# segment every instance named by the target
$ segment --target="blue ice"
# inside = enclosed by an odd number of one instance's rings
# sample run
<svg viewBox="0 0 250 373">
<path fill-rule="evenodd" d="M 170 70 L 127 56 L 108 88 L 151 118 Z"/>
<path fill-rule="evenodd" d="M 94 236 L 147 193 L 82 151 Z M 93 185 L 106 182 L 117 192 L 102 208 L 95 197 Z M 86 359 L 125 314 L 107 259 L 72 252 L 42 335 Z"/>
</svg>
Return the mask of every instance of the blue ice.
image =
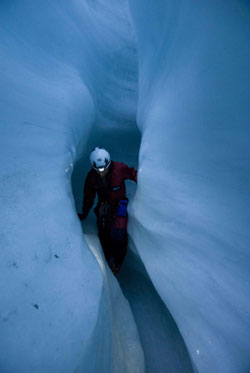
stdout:
<svg viewBox="0 0 250 373">
<path fill-rule="evenodd" d="M 0 5 L 1 18 L 0 29 L 0 147 L 1 157 L 0 180 L 0 372 L 15 372 L 160 373 L 164 372 L 249 373 L 250 288 L 249 227 L 250 182 L 249 125 L 250 48 L 249 41 L 250 10 L 248 1 L 219 1 L 127 0 L 60 0 L 38 2 L 26 0 L 12 2 L 3 0 Z M 138 186 L 128 183 L 129 209 L 129 252 L 121 272 L 116 280 L 106 266 L 97 236 L 93 212 L 81 226 L 76 213 L 81 205 L 83 181 L 89 168 L 88 155 L 92 147 L 101 143 L 110 151 L 112 158 L 138 168 Z"/>
</svg>

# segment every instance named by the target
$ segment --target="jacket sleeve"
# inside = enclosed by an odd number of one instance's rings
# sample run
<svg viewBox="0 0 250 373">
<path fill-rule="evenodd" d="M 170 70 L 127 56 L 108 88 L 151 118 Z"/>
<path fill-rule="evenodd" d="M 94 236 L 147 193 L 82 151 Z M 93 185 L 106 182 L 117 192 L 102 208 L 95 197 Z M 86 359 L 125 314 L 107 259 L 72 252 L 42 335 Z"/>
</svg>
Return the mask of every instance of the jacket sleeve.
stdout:
<svg viewBox="0 0 250 373">
<path fill-rule="evenodd" d="M 124 177 L 125 179 L 129 179 L 135 181 L 137 184 L 137 170 L 136 170 L 132 167 L 128 167 L 125 163 L 124 166 Z"/>
<path fill-rule="evenodd" d="M 88 174 L 85 181 L 84 188 L 84 193 L 83 202 L 82 213 L 85 219 L 86 216 L 87 217 L 88 214 L 93 205 L 95 199 L 96 191 L 93 184 L 91 175 L 89 172 Z"/>
</svg>

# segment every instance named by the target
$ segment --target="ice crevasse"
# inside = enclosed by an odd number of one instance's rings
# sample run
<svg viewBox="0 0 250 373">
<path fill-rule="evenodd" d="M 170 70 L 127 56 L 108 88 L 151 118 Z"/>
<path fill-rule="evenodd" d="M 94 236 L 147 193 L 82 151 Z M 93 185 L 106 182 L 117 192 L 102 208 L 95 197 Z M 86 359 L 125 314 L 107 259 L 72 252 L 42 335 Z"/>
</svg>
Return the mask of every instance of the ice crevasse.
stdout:
<svg viewBox="0 0 250 373">
<path fill-rule="evenodd" d="M 250 59 L 249 32 L 250 9 L 248 1 L 151 1 L 136 0 L 122 1 L 44 1 L 39 3 L 29 0 L 5 1 L 1 3 L 0 52 L 1 75 L 0 146 L 1 158 L 0 181 L 1 219 L 0 246 L 0 372 L 144 372 L 145 367 L 143 350 L 131 310 L 117 283 L 103 263 L 96 235 L 84 236 L 76 214 L 75 201 L 72 194 L 71 177 L 74 166 L 79 159 L 86 159 L 91 141 L 107 137 L 113 156 L 136 165 L 138 139 L 137 122 L 141 135 L 138 170 L 138 186 L 129 208 L 129 230 L 130 238 L 155 288 L 176 322 L 188 350 L 195 372 L 250 372 L 249 347 L 250 314 L 249 205 L 249 113 Z M 129 137 L 129 148 L 125 140 Z"/>
</svg>

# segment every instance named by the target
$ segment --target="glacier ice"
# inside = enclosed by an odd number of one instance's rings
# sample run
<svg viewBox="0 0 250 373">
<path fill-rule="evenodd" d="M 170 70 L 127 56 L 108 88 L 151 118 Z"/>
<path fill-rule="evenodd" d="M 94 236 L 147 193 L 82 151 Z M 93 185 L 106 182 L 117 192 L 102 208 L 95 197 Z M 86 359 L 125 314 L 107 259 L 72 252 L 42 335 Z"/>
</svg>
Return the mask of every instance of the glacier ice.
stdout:
<svg viewBox="0 0 250 373">
<path fill-rule="evenodd" d="M 133 317 L 128 304 L 112 276 L 108 283 L 98 263 L 87 246 L 75 209 L 71 186 L 71 174 L 76 158 L 87 143 L 91 129 L 97 118 L 107 117 L 112 101 L 116 108 L 118 99 L 126 115 L 117 110 L 117 120 L 129 123 L 136 110 L 135 94 L 130 92 L 136 83 L 136 65 L 128 62 L 136 57 L 133 47 L 133 34 L 123 37 L 122 27 L 129 28 L 123 2 L 117 4 L 116 21 L 110 22 L 110 29 L 106 24 L 108 11 L 96 22 L 98 11 L 83 1 L 62 1 L 37 3 L 27 0 L 13 3 L 6 1 L 0 3 L 2 18 L 0 35 L 1 45 L 1 108 L 0 141 L 1 154 L 0 187 L 1 210 L 0 333 L 0 372 L 117 372 L 144 372 L 144 358 Z M 112 63 L 114 59 L 128 66 L 126 79 L 119 79 L 119 72 L 110 74 L 101 61 Z M 122 104 L 120 96 L 123 89 L 131 94 L 127 98 Z M 131 53 L 117 49 L 123 42 Z M 117 91 L 108 88 L 107 81 L 111 79 Z M 111 30 L 118 27 L 122 30 L 115 30 L 114 37 Z"/>
<path fill-rule="evenodd" d="M 0 5 L 1 14 L 0 35 L 1 86 L 0 133 L 1 164 L 0 175 L 1 224 L 0 241 L 0 371 L 9 372 L 143 372 L 153 366 L 156 371 L 192 371 L 188 354 L 195 370 L 202 373 L 219 372 L 246 373 L 250 370 L 249 263 L 249 79 L 250 54 L 249 43 L 249 5 L 247 1 L 208 2 L 161 0 L 157 1 L 63 0 L 36 2 L 25 0 L 12 2 L 3 0 Z M 84 173 L 88 168 L 88 151 L 100 141 L 107 147 L 114 158 L 136 166 L 139 146 L 139 178 L 137 190 L 129 184 L 129 231 L 132 250 L 118 280 L 131 304 L 132 312 L 117 283 L 105 265 L 97 238 L 93 213 L 81 228 L 75 210 L 80 206 Z M 148 277 L 141 272 L 134 255 L 139 255 L 156 290 L 175 321 L 182 336 L 159 335 L 159 340 L 142 325 L 149 320 L 144 307 L 139 321 L 140 299 L 137 295 L 142 283 L 142 303 L 148 291 L 153 324 L 158 331 L 168 317 L 163 304 L 156 298 Z M 129 274 L 138 284 L 134 287 L 125 279 Z M 186 349 L 180 345 L 181 337 L 185 340 Z M 170 356 L 165 356 L 165 343 Z M 153 362 L 155 352 L 159 361 Z M 168 321 L 167 328 L 175 325 Z"/>
<path fill-rule="evenodd" d="M 130 233 L 154 285 L 173 316 L 185 341 L 194 365 L 199 372 L 248 372 L 250 368 L 249 350 L 250 346 L 249 333 L 250 328 L 249 303 L 250 278 L 249 237 L 250 216 L 249 211 L 249 120 L 250 116 L 249 93 L 250 82 L 249 3 L 245 1 L 209 2 L 184 1 L 180 2 L 129 0 L 138 40 L 139 72 L 139 98 L 137 121 L 142 133 L 142 142 L 140 150 L 140 166 L 138 189 L 130 213 Z"/>
</svg>

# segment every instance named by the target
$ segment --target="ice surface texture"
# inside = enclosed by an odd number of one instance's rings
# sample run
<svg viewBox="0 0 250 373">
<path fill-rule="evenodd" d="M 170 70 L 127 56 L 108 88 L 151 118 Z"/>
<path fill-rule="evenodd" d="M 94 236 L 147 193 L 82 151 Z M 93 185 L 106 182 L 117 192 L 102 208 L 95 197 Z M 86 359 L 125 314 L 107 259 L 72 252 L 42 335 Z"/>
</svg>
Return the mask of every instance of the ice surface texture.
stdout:
<svg viewBox="0 0 250 373">
<path fill-rule="evenodd" d="M 250 52 L 249 47 L 249 3 L 245 1 L 219 1 L 129 0 L 130 16 L 127 1 L 94 0 L 12 1 L 2 0 L 0 6 L 0 50 L 1 70 L 0 147 L 1 157 L 0 180 L 1 227 L 0 246 L 0 372 L 142 372 L 144 368 L 143 355 L 131 311 L 116 283 L 103 266 L 96 238 L 90 235 L 85 242 L 76 214 L 70 180 L 76 158 L 88 152 L 89 134 L 94 138 L 108 128 L 120 135 L 134 126 L 137 104 L 137 81 L 139 85 L 137 120 L 142 136 L 139 163 L 138 188 L 130 209 L 129 231 L 156 289 L 177 323 L 195 367 L 201 373 L 246 373 L 250 370 L 249 259 L 249 79 Z M 128 148 L 127 161 L 132 161 L 133 155 Z M 120 141 L 113 144 L 115 152 L 119 150 Z"/>
<path fill-rule="evenodd" d="M 136 76 L 137 65 L 128 61 L 135 59 L 132 34 L 123 36 L 123 29 L 129 29 L 126 12 L 126 3 L 119 2 L 115 8 L 116 18 L 108 19 L 110 11 L 108 1 L 103 10 L 97 2 L 95 8 L 82 1 L 50 1 L 36 2 L 27 0 L 14 2 L 2 1 L 0 5 L 1 9 L 0 41 L 1 45 L 1 107 L 0 140 L 1 158 L 0 181 L 1 228 L 0 245 L 0 372 L 107 372 L 142 372 L 144 368 L 143 355 L 132 314 L 118 286 L 112 285 L 112 276 L 109 286 L 104 273 L 84 240 L 80 223 L 76 213 L 71 190 L 71 174 L 76 157 L 86 144 L 90 130 L 96 118 L 109 117 L 107 112 L 120 103 L 122 111 L 112 117 L 121 122 L 135 117 L 136 107 L 135 92 L 124 97 L 124 102 L 120 97 L 123 86 L 125 92 L 135 85 L 136 80 L 119 73 L 127 65 L 132 66 L 131 77 Z M 115 60 L 117 64 L 117 72 L 109 73 L 107 67 Z M 123 42 L 131 53 L 124 53 L 122 48 Z M 129 66 L 125 71 L 130 74 Z M 113 83 L 109 89 L 108 82 Z"/>
<path fill-rule="evenodd" d="M 249 129 L 250 107 L 249 97 L 250 77 L 250 47 L 249 43 L 250 15 L 249 2 L 243 1 L 157 1 L 129 0 L 138 39 L 139 70 L 139 89 L 138 124 L 142 132 L 142 142 L 140 152 L 140 167 L 138 188 L 130 216 L 130 231 L 152 281 L 177 323 L 196 367 L 199 372 L 250 372 L 250 337 L 250 304 L 249 291 L 250 287 L 249 228 L 250 182 L 249 178 L 250 164 Z"/>
</svg>

